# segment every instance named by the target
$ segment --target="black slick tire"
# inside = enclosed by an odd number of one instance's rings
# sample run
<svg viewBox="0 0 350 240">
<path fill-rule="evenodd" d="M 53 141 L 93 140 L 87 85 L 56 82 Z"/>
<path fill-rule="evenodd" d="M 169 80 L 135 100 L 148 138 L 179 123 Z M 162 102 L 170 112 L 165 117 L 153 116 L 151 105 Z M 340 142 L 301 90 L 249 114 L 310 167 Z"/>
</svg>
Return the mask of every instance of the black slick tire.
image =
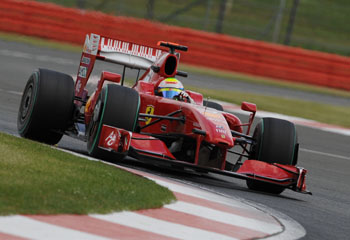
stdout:
<svg viewBox="0 0 350 240">
<path fill-rule="evenodd" d="M 32 73 L 28 80 L 22 96 L 17 119 L 17 126 L 19 134 L 23 137 L 48 144 L 52 145 L 58 143 L 63 136 L 63 132 L 71 121 L 72 120 L 74 104 L 74 82 L 71 76 L 61 73 L 45 69 L 39 69 Z"/>
<path fill-rule="evenodd" d="M 255 142 L 251 147 L 250 152 L 250 158 L 268 163 L 277 163 L 287 165 L 296 165 L 298 156 L 298 136 L 294 124 L 285 120 L 273 118 L 263 118 L 257 125 L 254 131 L 253 137 Z M 247 180 L 247 185 L 249 189 L 271 193 L 276 194 L 280 194 L 285 188 L 272 184 L 251 180 Z"/>
<path fill-rule="evenodd" d="M 102 126 L 103 124 L 127 130 L 132 132 L 136 129 L 139 111 L 140 99 L 138 92 L 133 89 L 113 84 L 109 84 L 103 88 L 97 100 L 93 115 L 87 130 L 87 147 L 89 155 L 111 161 L 117 160 L 121 160 L 127 155 L 107 151 L 99 148 L 98 143 L 100 137 Z"/>
</svg>

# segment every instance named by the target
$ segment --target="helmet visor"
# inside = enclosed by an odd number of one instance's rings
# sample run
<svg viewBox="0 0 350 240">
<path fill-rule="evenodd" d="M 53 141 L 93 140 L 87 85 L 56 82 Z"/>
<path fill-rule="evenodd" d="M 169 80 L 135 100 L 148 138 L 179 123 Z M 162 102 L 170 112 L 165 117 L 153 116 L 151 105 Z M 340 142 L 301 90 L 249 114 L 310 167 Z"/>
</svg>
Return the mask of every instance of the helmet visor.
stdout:
<svg viewBox="0 0 350 240">
<path fill-rule="evenodd" d="M 173 88 L 161 88 L 159 91 L 161 92 L 163 97 L 172 99 L 176 96 L 182 91 L 181 89 Z"/>
</svg>

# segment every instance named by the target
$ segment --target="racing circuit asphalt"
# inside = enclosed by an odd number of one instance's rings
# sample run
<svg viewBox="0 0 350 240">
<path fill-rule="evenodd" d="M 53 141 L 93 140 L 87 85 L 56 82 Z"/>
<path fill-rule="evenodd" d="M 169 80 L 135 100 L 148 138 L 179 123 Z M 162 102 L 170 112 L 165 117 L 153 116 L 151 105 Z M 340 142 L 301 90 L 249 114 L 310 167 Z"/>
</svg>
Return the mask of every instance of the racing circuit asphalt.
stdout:
<svg viewBox="0 0 350 240">
<path fill-rule="evenodd" d="M 301 126 L 297 126 L 301 148 L 299 158 L 299 165 L 308 169 L 307 184 L 309 190 L 313 192 L 312 196 L 300 194 L 292 191 L 286 191 L 279 196 L 259 193 L 248 190 L 245 185 L 244 181 L 219 177 L 211 178 L 188 174 L 183 174 L 144 166 L 140 164 L 133 164 L 138 168 L 216 192 L 224 195 L 238 197 L 261 204 L 285 214 L 297 221 L 304 227 L 307 233 L 305 239 L 348 239 L 350 232 L 350 188 L 349 184 L 350 176 L 350 137 Z M 26 82 L 33 70 L 40 67 L 64 72 L 72 75 L 76 74 L 81 53 L 73 53 L 32 46 L 20 43 L 0 41 L 0 131 L 17 135 L 16 121 L 20 98 Z M 197 85 L 219 89 L 230 89 L 251 92 L 257 92 L 268 95 L 282 96 L 348 106 L 350 107 L 350 99 L 326 96 L 298 91 L 283 89 L 221 79 L 215 79 L 204 76 L 190 74 L 188 79 L 183 80 L 184 84 Z M 84 143 L 75 140 L 65 136 L 58 146 L 86 154 Z M 102 69 L 121 73 L 119 69 L 110 64 L 96 66 L 93 74 L 99 75 Z M 128 161 L 124 164 L 130 165 Z"/>
</svg>

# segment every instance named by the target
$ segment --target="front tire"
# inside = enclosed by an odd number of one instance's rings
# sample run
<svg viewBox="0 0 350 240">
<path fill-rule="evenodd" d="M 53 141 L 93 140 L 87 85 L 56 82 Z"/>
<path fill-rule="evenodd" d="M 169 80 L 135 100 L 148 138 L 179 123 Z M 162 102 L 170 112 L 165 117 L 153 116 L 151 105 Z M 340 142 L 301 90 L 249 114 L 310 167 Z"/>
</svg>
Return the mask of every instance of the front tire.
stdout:
<svg viewBox="0 0 350 240">
<path fill-rule="evenodd" d="M 133 89 L 113 84 L 108 84 L 101 92 L 96 103 L 92 118 L 89 124 L 87 132 L 87 145 L 88 153 L 92 156 L 102 158 L 108 160 L 121 160 L 127 155 L 125 154 L 114 153 L 98 148 L 98 142 L 100 137 L 102 126 L 103 124 L 131 131 L 135 131 L 137 123 L 139 110 L 140 98 L 138 92 Z"/>
<path fill-rule="evenodd" d="M 272 118 L 263 118 L 256 126 L 253 136 L 255 144 L 252 144 L 250 151 L 250 159 L 259 160 L 268 163 L 277 163 L 285 165 L 296 165 L 298 156 L 298 138 L 295 126 L 293 123 L 285 120 Z M 284 191 L 285 188 L 272 184 L 251 180 L 247 180 L 247 185 L 249 189 L 271 193 L 275 194 L 279 194 Z"/>
<path fill-rule="evenodd" d="M 74 83 L 72 77 L 66 74 L 61 73 L 45 69 L 39 69 L 32 74 L 28 80 L 22 96 L 17 119 L 17 126 L 19 134 L 23 137 L 42 142 L 50 145 L 57 144 L 63 136 L 63 132 L 66 128 L 73 116 L 74 98 Z"/>
</svg>

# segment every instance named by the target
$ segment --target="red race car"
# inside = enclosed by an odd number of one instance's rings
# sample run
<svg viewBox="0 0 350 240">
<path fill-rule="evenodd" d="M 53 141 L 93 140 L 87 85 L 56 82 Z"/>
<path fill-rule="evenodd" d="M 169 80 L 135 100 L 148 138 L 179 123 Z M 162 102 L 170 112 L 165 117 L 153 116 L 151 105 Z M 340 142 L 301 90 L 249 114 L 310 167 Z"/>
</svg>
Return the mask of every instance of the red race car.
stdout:
<svg viewBox="0 0 350 240">
<path fill-rule="evenodd" d="M 57 144 L 64 134 L 87 141 L 87 150 L 90 155 L 101 158 L 118 161 L 128 156 L 147 163 L 183 169 L 220 174 L 247 180 L 249 189 L 278 194 L 287 188 L 302 193 L 309 193 L 306 189 L 305 180 L 306 170 L 296 166 L 298 157 L 298 142 L 296 129 L 293 123 L 284 120 L 272 118 L 263 118 L 257 125 L 252 136 L 248 135 L 256 113 L 256 104 L 243 102 L 240 109 L 250 112 L 249 122 L 243 124 L 237 116 L 224 111 L 220 104 L 203 99 L 201 93 L 185 90 L 180 81 L 176 80 L 176 75 L 186 77 L 187 73 L 177 70 L 180 57 L 179 51 L 187 51 L 187 47 L 167 42 L 159 42 L 157 47 L 151 47 L 125 41 L 113 39 L 95 34 L 87 35 L 75 84 L 70 75 L 44 69 L 37 70 L 30 77 L 24 90 L 18 116 L 18 131 L 21 136 L 49 144 Z M 124 66 L 122 75 L 115 73 L 103 71 L 95 91 L 90 95 L 85 88 L 97 59 Z M 135 84 L 131 87 L 124 86 L 125 68 L 137 69 L 138 73 Z M 233 162 L 231 155 L 237 156 Z M 143 71 L 142 77 L 138 75 Z"/>
</svg>

